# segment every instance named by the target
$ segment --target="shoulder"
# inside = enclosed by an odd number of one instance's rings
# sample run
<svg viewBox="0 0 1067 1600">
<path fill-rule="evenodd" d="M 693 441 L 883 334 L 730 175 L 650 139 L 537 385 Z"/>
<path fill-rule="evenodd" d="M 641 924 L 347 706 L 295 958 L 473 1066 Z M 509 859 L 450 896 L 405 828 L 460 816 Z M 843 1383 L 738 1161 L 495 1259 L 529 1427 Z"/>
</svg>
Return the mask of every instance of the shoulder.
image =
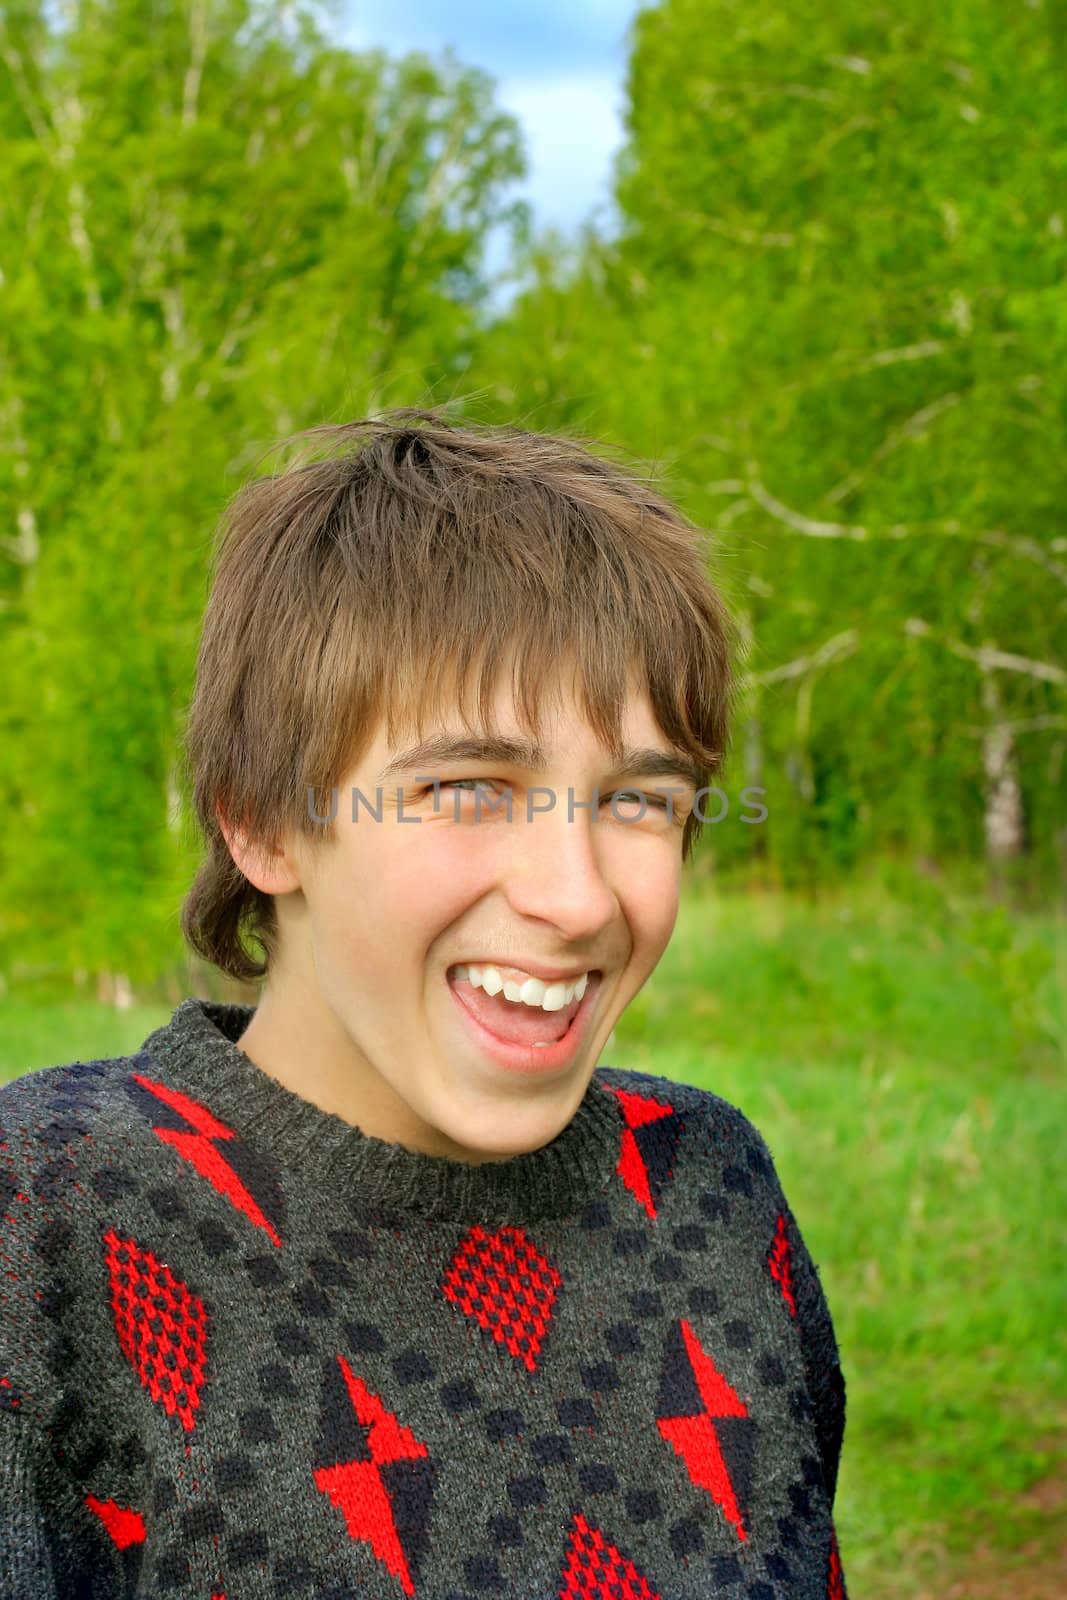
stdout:
<svg viewBox="0 0 1067 1600">
<path fill-rule="evenodd" d="M 757 1185 L 771 1190 L 777 1201 L 781 1199 L 781 1190 L 772 1155 L 761 1132 L 738 1107 L 708 1089 L 647 1072 L 606 1066 L 596 1068 L 596 1080 L 619 1097 L 626 1123 L 630 1127 L 647 1126 L 650 1121 L 673 1116 L 700 1144 L 703 1153 L 719 1166 L 725 1188 L 752 1194 Z"/>
<path fill-rule="evenodd" d="M 769 1155 L 764 1139 L 758 1130 L 739 1108 L 708 1089 L 648 1072 L 612 1066 L 599 1066 L 594 1077 L 606 1088 L 617 1094 L 624 1105 L 628 1101 L 668 1109 L 697 1123 L 717 1139 L 755 1152 L 751 1160 L 755 1166 Z"/>
<path fill-rule="evenodd" d="M 144 1119 L 137 1111 L 145 1093 L 145 1074 L 158 1075 L 153 1063 L 143 1054 L 133 1056 L 84 1061 L 36 1069 L 0 1084 L 0 1154 L 12 1159 L 34 1160 L 63 1153 L 74 1163 L 88 1140 L 95 1151 L 97 1140 L 119 1139 L 127 1146 Z"/>
<path fill-rule="evenodd" d="M 596 1067 L 595 1078 L 606 1087 L 624 1096 L 635 1096 L 702 1116 L 722 1112 L 729 1116 L 742 1117 L 740 1111 L 710 1091 L 695 1085 L 649 1072 L 613 1066 L 604 1065 Z"/>
<path fill-rule="evenodd" d="M 152 1066 L 145 1057 L 136 1056 L 87 1061 L 36 1069 L 0 1085 L 0 1408 L 43 1419 L 61 1389 L 67 1349 L 66 1332 L 84 1311 L 87 1282 L 100 1265 L 103 1220 L 111 1202 L 132 1190 L 168 1158 L 136 1098 L 148 1093 L 138 1082 L 138 1071 Z"/>
<path fill-rule="evenodd" d="M 173 1173 L 176 1130 L 188 1125 L 177 1113 L 193 1104 L 169 1082 L 169 1074 L 141 1050 L 130 1056 L 84 1061 L 37 1069 L 0 1086 L 0 1240 L 14 1233 L 36 1239 L 41 1253 L 74 1244 L 83 1254 L 93 1229 L 113 1202 L 154 1192 Z"/>
</svg>

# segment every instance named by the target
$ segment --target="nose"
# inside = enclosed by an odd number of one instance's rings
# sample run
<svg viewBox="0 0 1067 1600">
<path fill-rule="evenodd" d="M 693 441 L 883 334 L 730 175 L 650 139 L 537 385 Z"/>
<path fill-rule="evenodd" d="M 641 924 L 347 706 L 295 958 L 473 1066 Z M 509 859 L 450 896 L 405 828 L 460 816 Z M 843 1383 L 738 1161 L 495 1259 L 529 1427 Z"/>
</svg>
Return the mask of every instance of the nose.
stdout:
<svg viewBox="0 0 1067 1600">
<path fill-rule="evenodd" d="M 552 811 L 536 814 L 513 831 L 514 848 L 508 852 L 504 890 L 516 914 L 553 923 L 572 943 L 595 937 L 618 915 L 619 900 L 602 867 L 599 839 L 605 830 L 595 825 L 591 814 L 575 805 L 573 818 L 569 818 L 565 795 Z"/>
</svg>

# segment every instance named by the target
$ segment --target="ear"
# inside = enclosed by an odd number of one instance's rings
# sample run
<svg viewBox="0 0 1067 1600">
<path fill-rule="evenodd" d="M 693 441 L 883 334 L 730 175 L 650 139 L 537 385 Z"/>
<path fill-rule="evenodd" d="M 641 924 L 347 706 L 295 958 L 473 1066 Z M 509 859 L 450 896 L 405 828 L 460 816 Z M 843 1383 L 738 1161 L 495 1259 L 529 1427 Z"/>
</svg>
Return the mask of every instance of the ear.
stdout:
<svg viewBox="0 0 1067 1600">
<path fill-rule="evenodd" d="M 299 875 L 285 848 L 265 847 L 249 841 L 244 831 L 231 825 L 219 801 L 216 805 L 216 815 L 231 855 L 237 867 L 252 884 L 263 892 L 274 895 L 289 892 L 301 886 Z"/>
</svg>

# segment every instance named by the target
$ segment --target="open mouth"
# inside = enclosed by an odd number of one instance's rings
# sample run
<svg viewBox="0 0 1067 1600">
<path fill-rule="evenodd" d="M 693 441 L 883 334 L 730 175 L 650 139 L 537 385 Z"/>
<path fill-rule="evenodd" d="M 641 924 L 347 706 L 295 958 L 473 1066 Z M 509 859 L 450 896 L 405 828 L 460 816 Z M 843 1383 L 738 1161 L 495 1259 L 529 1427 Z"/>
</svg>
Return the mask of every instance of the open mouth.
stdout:
<svg viewBox="0 0 1067 1600">
<path fill-rule="evenodd" d="M 598 969 L 589 972 L 583 995 L 556 1012 L 516 1001 L 508 1001 L 503 995 L 491 996 L 465 979 L 456 979 L 454 971 L 447 973 L 448 986 L 465 1025 L 482 1049 L 506 1065 L 532 1070 L 560 1065 L 569 1061 L 579 1046 L 587 1030 L 588 1019 L 595 1004 L 602 976 Z"/>
</svg>

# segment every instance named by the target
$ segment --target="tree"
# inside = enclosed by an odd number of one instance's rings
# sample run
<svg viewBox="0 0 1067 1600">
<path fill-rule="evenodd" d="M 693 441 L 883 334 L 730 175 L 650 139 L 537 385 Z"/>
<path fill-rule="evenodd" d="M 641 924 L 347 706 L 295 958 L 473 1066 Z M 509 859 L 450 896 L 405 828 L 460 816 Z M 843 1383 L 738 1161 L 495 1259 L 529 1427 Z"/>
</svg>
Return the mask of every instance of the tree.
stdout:
<svg viewBox="0 0 1067 1600">
<path fill-rule="evenodd" d="M 488 78 L 453 61 L 359 55 L 333 46 L 304 11 L 238 0 L 73 0 L 55 21 L 37 0 L 15 0 L 0 18 L 0 127 L 5 175 L 0 206 L 0 680 L 4 683 L 2 788 L 7 822 L 0 844 L 0 960 L 119 971 L 144 979 L 181 951 L 177 905 L 193 864 L 174 778 L 178 718 L 191 692 L 212 525 L 223 503 L 271 440 L 304 426 L 450 392 L 464 371 L 487 289 L 481 258 L 487 232 L 501 223 L 521 234 L 525 213 L 504 195 L 524 164 L 515 122 L 495 108 Z"/>
<path fill-rule="evenodd" d="M 763 840 L 786 879 L 811 879 L 887 846 L 979 859 L 992 837 L 1030 853 L 1025 869 L 1035 887 L 1064 853 L 1061 775 L 1066 744 L 1064 488 L 1067 222 L 1063 185 L 1067 128 L 1062 49 L 1048 10 L 986 0 L 941 12 L 919 4 L 744 6 L 733 0 L 668 0 L 635 18 L 628 82 L 627 142 L 616 166 L 617 238 L 587 237 L 566 271 L 531 254 L 529 286 L 472 370 L 492 388 L 494 377 L 547 422 L 579 414 L 584 426 L 662 462 L 693 517 L 719 531 L 718 575 L 752 639 L 748 706 L 736 760 L 765 771 L 770 815 Z M 717 830 L 716 849 L 726 856 L 756 848 L 756 832 Z M 528 335 L 539 323 L 554 331 L 531 355 Z M 1005 783 L 1016 781 L 1018 806 L 1005 812 Z"/>
</svg>

